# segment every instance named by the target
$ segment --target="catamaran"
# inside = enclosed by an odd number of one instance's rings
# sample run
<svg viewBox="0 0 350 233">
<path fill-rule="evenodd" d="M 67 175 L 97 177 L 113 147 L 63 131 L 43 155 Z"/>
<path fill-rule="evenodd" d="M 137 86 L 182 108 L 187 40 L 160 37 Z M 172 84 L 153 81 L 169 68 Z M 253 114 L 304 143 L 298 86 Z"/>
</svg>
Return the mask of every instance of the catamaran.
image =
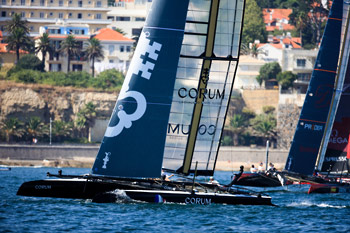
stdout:
<svg viewBox="0 0 350 233">
<path fill-rule="evenodd" d="M 310 183 L 309 193 L 318 192 L 336 192 L 343 190 L 350 192 L 350 185 L 338 180 L 345 181 L 341 177 L 349 172 L 347 155 L 349 159 L 348 139 L 350 131 L 349 120 L 350 114 L 348 110 L 349 96 L 348 98 L 350 80 L 349 73 L 349 46 L 350 42 L 349 21 L 349 0 L 335 0 L 333 3 L 323 37 L 320 49 L 315 65 L 298 124 L 287 160 L 285 168 L 285 177 L 291 180 Z"/>
<path fill-rule="evenodd" d="M 214 174 L 221 138 L 239 57 L 239 50 L 245 1 L 241 0 L 184 0 L 180 1 L 154 0 L 141 35 L 127 74 L 90 174 L 83 176 L 74 176 L 59 174 L 55 178 L 26 182 L 20 187 L 17 194 L 27 196 L 91 199 L 96 202 L 116 202 L 120 193 L 132 200 L 148 202 L 167 202 L 191 204 L 210 204 L 215 203 L 261 205 L 271 205 L 271 197 L 263 194 L 243 191 L 230 187 L 196 181 L 196 176 L 210 176 Z M 184 178 L 170 181 L 160 178 L 162 169 Z"/>
</svg>

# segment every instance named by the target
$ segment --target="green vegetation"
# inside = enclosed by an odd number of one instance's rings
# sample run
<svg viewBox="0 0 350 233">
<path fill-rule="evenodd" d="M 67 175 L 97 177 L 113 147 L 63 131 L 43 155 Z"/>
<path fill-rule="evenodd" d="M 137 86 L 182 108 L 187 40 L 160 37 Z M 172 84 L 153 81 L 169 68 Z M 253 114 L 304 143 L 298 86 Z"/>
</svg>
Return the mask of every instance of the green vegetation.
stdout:
<svg viewBox="0 0 350 233">
<path fill-rule="evenodd" d="M 268 80 L 272 79 L 276 79 L 278 74 L 281 72 L 281 68 L 278 62 L 273 62 L 271 63 L 267 63 L 262 66 L 259 71 L 259 74 L 256 78 L 256 79 L 261 87 L 262 83 L 267 81 Z"/>
<path fill-rule="evenodd" d="M 50 132 L 50 122 L 44 122 L 38 117 L 32 117 L 21 122 L 18 118 L 11 117 L 0 122 L 0 141 L 6 141 L 7 143 L 20 142 L 32 143 L 36 139 L 40 143 L 45 142 L 49 142 Z M 52 130 L 51 134 L 52 138 L 52 142 L 56 143 L 69 142 L 77 142 L 84 143 L 91 142 L 89 137 L 91 133 L 90 130 L 94 123 L 96 116 L 96 106 L 92 102 L 88 102 L 78 113 L 75 122 L 68 122 L 57 120 L 51 122 Z"/>
<path fill-rule="evenodd" d="M 245 146 L 255 144 L 266 145 L 266 140 L 275 141 L 277 136 L 276 133 L 276 129 L 277 121 L 275 117 L 275 108 L 271 106 L 263 106 L 263 113 L 257 115 L 252 111 L 248 109 L 243 109 L 242 113 L 233 115 L 233 116 L 230 120 L 230 124 L 224 129 L 232 135 L 225 135 L 223 138 L 222 145 L 229 146 L 229 145 L 238 146 Z"/>
<path fill-rule="evenodd" d="M 255 40 L 259 40 L 262 42 L 266 42 L 267 37 L 267 33 L 265 28 L 265 24 L 263 20 L 263 17 L 262 10 L 257 4 L 255 0 L 247 0 L 246 2 L 246 6 L 244 18 L 244 23 L 242 35 L 242 44 L 248 45 L 250 43 L 254 43 Z"/>
</svg>

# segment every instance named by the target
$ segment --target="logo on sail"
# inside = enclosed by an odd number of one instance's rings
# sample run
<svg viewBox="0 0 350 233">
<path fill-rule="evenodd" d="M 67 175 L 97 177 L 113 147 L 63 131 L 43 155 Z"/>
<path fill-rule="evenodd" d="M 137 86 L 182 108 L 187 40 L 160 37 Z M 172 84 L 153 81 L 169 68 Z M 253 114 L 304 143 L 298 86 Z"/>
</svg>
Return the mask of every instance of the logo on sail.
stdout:
<svg viewBox="0 0 350 233">
<path fill-rule="evenodd" d="M 102 167 L 103 169 L 107 169 L 107 163 L 109 162 L 109 158 L 111 154 L 111 152 L 105 152 L 105 156 L 103 160 L 104 162 Z"/>
<path fill-rule="evenodd" d="M 122 132 L 124 128 L 129 128 L 132 126 L 132 122 L 138 120 L 143 116 L 145 112 L 147 107 L 147 103 L 145 98 L 143 94 L 135 90 L 131 90 L 129 85 L 132 79 L 136 79 L 143 78 L 147 80 L 151 79 L 152 72 L 155 66 L 155 62 L 158 58 L 158 52 L 161 50 L 162 44 L 153 41 L 153 43 L 148 39 L 146 37 L 146 33 L 142 33 L 136 50 L 133 59 L 131 63 L 122 88 L 118 98 L 118 103 L 127 98 L 133 98 L 136 102 L 137 106 L 135 112 L 130 114 L 124 111 L 124 107 L 121 103 L 117 107 L 119 111 L 115 109 L 112 114 L 117 114 L 119 121 L 117 125 L 113 126 L 108 126 L 107 131 L 106 129 L 105 137 L 113 137 L 117 136 Z"/>
</svg>

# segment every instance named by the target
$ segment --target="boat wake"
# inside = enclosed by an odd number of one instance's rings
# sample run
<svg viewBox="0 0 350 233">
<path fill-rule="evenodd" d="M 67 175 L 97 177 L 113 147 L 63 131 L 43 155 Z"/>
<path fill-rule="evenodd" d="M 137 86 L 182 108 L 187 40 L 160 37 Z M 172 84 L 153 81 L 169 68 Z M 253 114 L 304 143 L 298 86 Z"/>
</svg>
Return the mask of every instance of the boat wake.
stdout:
<svg viewBox="0 0 350 233">
<path fill-rule="evenodd" d="M 308 201 L 303 201 L 301 202 L 294 202 L 287 205 L 289 207 L 312 207 L 329 208 L 334 208 L 338 209 L 347 208 L 350 206 L 340 205 L 333 205 L 326 203 L 315 203 Z"/>
<path fill-rule="evenodd" d="M 92 202 L 99 203 L 129 203 L 134 201 L 130 198 L 130 197 L 126 195 L 125 191 L 116 189 L 116 190 L 109 192 L 101 193 L 95 196 L 92 200 Z"/>
</svg>

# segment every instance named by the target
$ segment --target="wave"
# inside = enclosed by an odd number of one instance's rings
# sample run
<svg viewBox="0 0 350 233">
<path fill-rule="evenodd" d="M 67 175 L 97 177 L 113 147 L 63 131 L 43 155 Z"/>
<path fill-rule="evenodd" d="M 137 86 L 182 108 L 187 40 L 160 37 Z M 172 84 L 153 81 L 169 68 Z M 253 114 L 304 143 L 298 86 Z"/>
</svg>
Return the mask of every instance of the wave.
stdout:
<svg viewBox="0 0 350 233">
<path fill-rule="evenodd" d="M 289 207 L 312 207 L 329 208 L 335 208 L 339 209 L 346 208 L 349 206 L 341 205 L 333 205 L 326 203 L 316 203 L 309 201 L 303 201 L 301 202 L 294 202 L 287 205 Z"/>
</svg>

